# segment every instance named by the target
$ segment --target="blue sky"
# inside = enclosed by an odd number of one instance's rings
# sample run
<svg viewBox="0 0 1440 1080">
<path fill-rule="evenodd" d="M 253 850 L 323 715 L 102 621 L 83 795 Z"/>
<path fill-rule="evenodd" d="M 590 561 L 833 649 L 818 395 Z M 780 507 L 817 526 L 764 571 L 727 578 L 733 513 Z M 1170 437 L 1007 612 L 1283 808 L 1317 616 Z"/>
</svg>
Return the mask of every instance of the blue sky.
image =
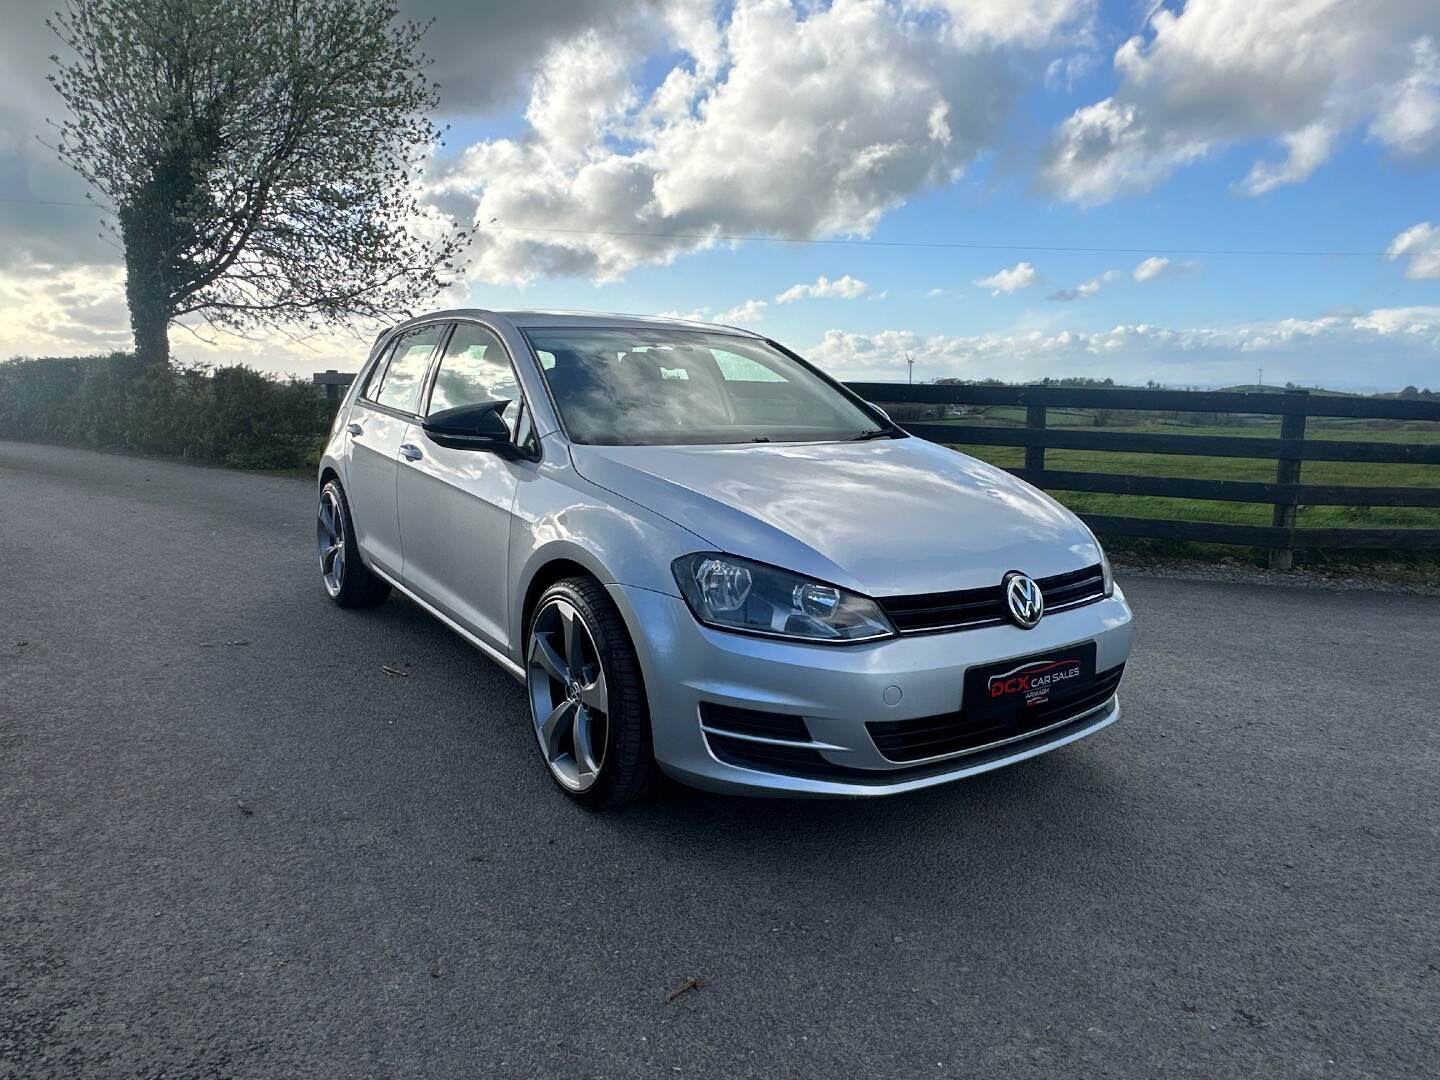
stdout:
<svg viewBox="0 0 1440 1080">
<path fill-rule="evenodd" d="M 1027 379 L 1069 373 L 1204 387 L 1265 379 L 1364 389 L 1440 384 L 1440 5 L 1430 0 L 1193 0 L 1162 3 L 1122 0 L 560 0 L 525 6 L 403 0 L 405 15 L 435 20 L 428 41 L 450 134 L 426 174 L 436 212 L 480 226 L 467 278 L 438 303 L 667 313 L 739 322 L 777 337 L 845 377 L 903 377 L 905 353 L 917 356 L 916 376 Z M 0 263 L 0 351 L 54 351 L 84 339 L 119 341 L 112 261 L 77 246 L 74 259 L 30 256 L 17 224 L 10 260 L 29 269 L 23 281 Z M 216 340 L 203 354 L 298 372 L 342 363 L 354 345 Z M 0 110 L 0 159 L 13 145 L 26 114 Z M 34 187 L 45 179 L 12 163 L 0 175 Z"/>
<path fill-rule="evenodd" d="M 1380 257 L 1394 236 L 1418 220 L 1436 216 L 1435 175 L 1394 169 L 1372 148 L 1354 145 L 1311 181 L 1252 200 L 1231 193 L 1229 183 L 1247 170 L 1253 152 L 1240 147 L 1174 178 L 1156 193 L 1088 209 L 1035 195 L 1024 177 L 998 176 L 985 168 L 951 186 L 928 191 L 887 215 L 867 239 L 882 242 L 961 242 L 998 246 L 995 251 L 753 242 L 687 255 L 680 265 L 638 268 L 621 281 L 598 285 L 583 277 L 544 279 L 522 287 L 478 285 L 472 299 L 492 305 L 595 306 L 618 310 L 725 310 L 753 296 L 769 299 L 797 282 L 851 275 L 888 294 L 883 301 L 815 300 L 766 313 L 768 331 L 805 342 L 837 323 L 867 334 L 901 325 L 925 335 L 1000 332 L 1018 324 L 1102 330 L 1120 323 L 1145 322 L 1184 327 L 1440 303 L 1440 282 L 1407 280 L 1403 266 Z M 1044 281 L 1020 292 L 994 297 L 973 282 L 1020 261 L 1031 261 Z M 1165 255 L 1196 265 L 1170 278 L 1137 285 L 1130 274 L 1147 255 Z M 1045 297 L 1118 268 L 1125 277 L 1085 301 L 1063 303 Z M 1191 250 L 1370 252 L 1364 256 L 1227 255 L 1187 254 Z M 1131 248 L 1125 253 L 1045 251 L 1036 248 Z"/>
<path fill-rule="evenodd" d="M 1080 373 L 1173 384 L 1219 385 L 1257 378 L 1375 389 L 1427 379 L 1436 367 L 1437 274 L 1417 273 L 1418 259 L 1384 257 L 1398 236 L 1436 217 L 1435 150 L 1440 113 L 1432 35 L 1440 23 L 1422 4 L 1317 2 L 1286 5 L 1291 21 L 1247 18 L 1254 4 L 1199 0 L 1167 6 L 1068 2 L 1009 5 L 1009 11 L 1040 10 L 1053 24 L 1024 40 L 996 40 L 961 24 L 987 5 L 941 0 L 918 12 L 890 4 L 888 13 L 912 35 L 933 34 L 955 64 L 981 64 L 1010 84 L 1003 118 L 981 136 L 953 174 L 876 194 L 881 210 L 857 228 L 829 225 L 800 233 L 830 243 L 724 242 L 654 262 L 622 259 L 618 273 L 581 257 L 573 270 L 526 275 L 524 244 L 469 289 L 471 302 L 496 306 L 563 306 L 734 318 L 739 307 L 748 321 L 850 375 L 902 371 L 905 351 L 921 354 L 917 376 L 1026 377 Z M 1136 109 L 1147 149 L 1137 158 L 1057 178 L 1053 163 L 1068 120 L 1100 102 Z M 519 104 L 485 119 L 457 116 L 451 163 L 484 147 L 542 141 Z M 673 69 L 699 66 L 683 50 L 663 49 L 633 58 L 627 118 L 634 118 Z M 518 225 L 658 231 L 665 225 L 623 214 L 597 219 L 578 205 L 519 220 Z M 1288 138 L 1318 126 L 1327 130 L 1321 158 L 1263 185 L 1246 184 L 1258 162 L 1283 174 Z M 767 57 L 731 45 L 732 72 L 717 76 L 682 123 L 706 125 L 708 108 Z M 785 289 L 822 278 L 863 281 L 863 293 L 776 303 Z M 731 208 L 673 228 L 736 235 L 764 234 Z M 591 152 L 641 158 L 664 141 L 604 136 L 601 122 Z M 976 283 L 1024 264 L 1025 286 L 1000 293 Z M 1288 71 L 1283 56 L 1297 41 L 1337 41 Z M 838 3 L 796 10 L 794 34 L 843 6 Z M 506 183 L 480 170 L 469 177 L 481 199 Z M 817 136 L 851 118 L 839 110 L 812 118 Z M 1137 282 L 1135 268 L 1153 258 L 1168 258 L 1165 272 Z M 1113 347 L 1117 327 L 1166 332 L 1156 341 L 1131 332 L 1125 347 Z M 733 29 L 737 12 L 732 6 L 716 12 L 716 26 Z M 1384 127 L 1404 93 L 1406 124 Z M 1367 21 L 1389 26 L 1357 46 Z M 1056 349 L 1052 338 L 1069 333 L 1084 343 Z M 542 71 L 528 107 L 546 99 Z M 785 160 L 767 182 L 783 188 Z M 567 60 L 562 46 L 551 62 L 563 74 Z M 1407 313 L 1376 322 L 1374 312 Z M 843 55 L 816 62 L 844 66 Z M 524 282 L 505 280 L 519 266 Z"/>
</svg>

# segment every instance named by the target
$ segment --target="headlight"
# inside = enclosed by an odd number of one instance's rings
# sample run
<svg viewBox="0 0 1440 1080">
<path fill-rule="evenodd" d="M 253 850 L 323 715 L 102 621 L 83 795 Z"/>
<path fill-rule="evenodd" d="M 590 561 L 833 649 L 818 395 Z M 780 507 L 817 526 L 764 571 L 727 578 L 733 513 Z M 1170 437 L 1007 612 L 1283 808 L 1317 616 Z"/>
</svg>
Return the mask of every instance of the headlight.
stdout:
<svg viewBox="0 0 1440 1080">
<path fill-rule="evenodd" d="M 680 557 L 671 566 L 682 595 L 699 622 L 724 629 L 820 642 L 846 643 L 892 636 L 895 631 L 876 602 L 868 598 L 767 565 L 719 553 L 698 553 Z"/>
<path fill-rule="evenodd" d="M 1092 540 L 1100 554 L 1103 582 L 1103 594 L 1106 598 L 1113 596 L 1115 587 L 1113 569 L 1107 554 L 1097 538 L 1091 530 Z"/>
</svg>

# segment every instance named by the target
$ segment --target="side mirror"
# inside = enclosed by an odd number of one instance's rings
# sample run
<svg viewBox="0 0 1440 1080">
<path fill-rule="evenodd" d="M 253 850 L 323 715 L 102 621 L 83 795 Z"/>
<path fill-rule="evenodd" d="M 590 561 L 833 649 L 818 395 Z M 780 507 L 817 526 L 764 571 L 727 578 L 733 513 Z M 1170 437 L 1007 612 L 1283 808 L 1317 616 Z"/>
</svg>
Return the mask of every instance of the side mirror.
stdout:
<svg viewBox="0 0 1440 1080">
<path fill-rule="evenodd" d="M 427 437 L 436 444 L 450 448 L 493 452 L 508 458 L 518 456 L 520 451 L 513 443 L 510 431 L 500 415 L 510 403 L 509 398 L 444 410 L 431 414 L 423 419 L 421 425 Z"/>
</svg>

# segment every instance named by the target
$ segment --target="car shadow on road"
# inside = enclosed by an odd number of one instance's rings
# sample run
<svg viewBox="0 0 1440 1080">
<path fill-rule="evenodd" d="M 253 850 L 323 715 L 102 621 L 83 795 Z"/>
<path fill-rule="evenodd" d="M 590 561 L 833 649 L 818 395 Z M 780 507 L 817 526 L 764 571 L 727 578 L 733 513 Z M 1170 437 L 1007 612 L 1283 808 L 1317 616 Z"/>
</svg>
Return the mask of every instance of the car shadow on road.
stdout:
<svg viewBox="0 0 1440 1080">
<path fill-rule="evenodd" d="M 758 798 L 712 794 L 667 781 L 651 799 L 638 805 L 595 812 L 571 804 L 549 783 L 534 745 L 522 687 L 411 602 L 394 600 L 367 614 L 386 638 L 405 642 L 396 651 L 423 657 L 425 667 L 444 668 L 460 687 L 486 706 L 458 710 L 468 731 L 447 732 L 505 774 L 522 780 L 479 793 L 478 813 L 551 819 L 612 849 L 643 849 L 662 862 L 685 863 L 702 850 L 710 872 L 725 867 L 776 882 L 827 882 L 854 875 L 874 882 L 865 887 L 898 896 L 913 883 L 912 874 L 935 870 L 926 853 L 943 853 L 947 874 L 986 874 L 997 886 L 1014 870 L 1017 889 L 1036 874 L 1048 874 L 1077 851 L 1122 853 L 1135 837 L 1115 807 L 1135 799 L 1110 744 L 1123 736 L 1117 728 L 1028 761 L 935 788 L 880 798 L 836 799 Z M 919 864 L 894 863 L 888 876 L 872 874 L 877 857 L 888 864 L 901 853 L 919 857 Z M 455 770 L 478 768 L 476 760 L 456 759 Z M 524 800 L 553 800 L 543 807 L 521 807 Z"/>
<path fill-rule="evenodd" d="M 794 838 L 818 839 L 833 835 L 884 843 L 889 834 L 903 834 L 909 843 L 929 833 L 946 844 L 969 841 L 1022 822 L 1053 822 L 1061 815 L 1073 814 L 1076 802 L 1103 803 L 1109 798 L 1117 778 L 1082 747 L 1069 747 L 1006 768 L 916 792 L 873 798 L 809 799 L 758 798 L 713 794 L 670 783 L 652 803 L 617 816 L 616 828 L 643 830 L 661 816 L 669 827 L 681 821 L 705 829 L 707 843 L 749 848 L 758 827 L 772 835 L 778 832 Z"/>
</svg>

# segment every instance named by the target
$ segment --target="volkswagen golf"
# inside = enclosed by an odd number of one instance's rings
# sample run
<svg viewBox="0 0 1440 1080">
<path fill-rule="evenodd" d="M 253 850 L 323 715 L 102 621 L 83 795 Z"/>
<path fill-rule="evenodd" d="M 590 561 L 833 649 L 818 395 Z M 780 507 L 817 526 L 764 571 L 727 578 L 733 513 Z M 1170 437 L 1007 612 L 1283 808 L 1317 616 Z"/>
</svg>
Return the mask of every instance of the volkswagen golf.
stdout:
<svg viewBox="0 0 1440 1080">
<path fill-rule="evenodd" d="M 1009 765 L 1092 735 L 1119 718 L 1118 689 L 1132 640 L 1131 614 L 1099 542 L 1072 512 L 1001 469 L 907 434 L 883 412 L 776 342 L 739 329 L 666 319 L 578 313 L 460 310 L 418 317 L 382 334 L 340 406 L 319 467 L 318 554 L 325 592 L 341 608 L 365 608 L 399 591 L 524 683 L 540 756 L 560 788 L 587 806 L 612 806 L 642 797 L 662 774 L 711 790 L 765 795 L 872 796 L 914 790 Z"/>
</svg>

